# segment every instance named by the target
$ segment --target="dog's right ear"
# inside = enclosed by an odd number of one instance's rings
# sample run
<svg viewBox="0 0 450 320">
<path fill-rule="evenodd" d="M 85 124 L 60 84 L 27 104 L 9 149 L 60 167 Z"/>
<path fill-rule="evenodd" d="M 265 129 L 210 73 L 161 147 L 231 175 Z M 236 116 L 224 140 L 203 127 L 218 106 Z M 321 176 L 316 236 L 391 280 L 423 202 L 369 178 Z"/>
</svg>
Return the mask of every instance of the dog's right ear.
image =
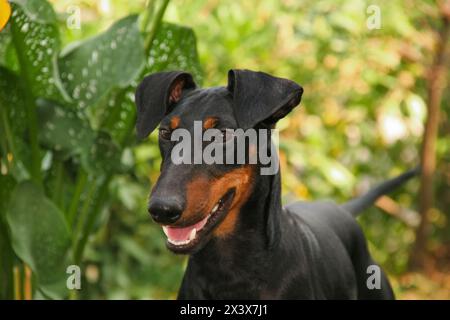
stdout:
<svg viewBox="0 0 450 320">
<path fill-rule="evenodd" d="M 171 71 L 169 72 L 162 72 L 151 74 L 144 78 L 137 88 L 135 95 L 135 102 L 137 109 L 137 121 L 136 125 L 137 135 L 140 139 L 147 137 L 157 126 L 164 116 L 168 114 L 172 110 L 174 106 L 182 97 L 183 90 L 188 89 L 195 89 L 196 85 L 191 74 L 181 71 Z"/>
</svg>

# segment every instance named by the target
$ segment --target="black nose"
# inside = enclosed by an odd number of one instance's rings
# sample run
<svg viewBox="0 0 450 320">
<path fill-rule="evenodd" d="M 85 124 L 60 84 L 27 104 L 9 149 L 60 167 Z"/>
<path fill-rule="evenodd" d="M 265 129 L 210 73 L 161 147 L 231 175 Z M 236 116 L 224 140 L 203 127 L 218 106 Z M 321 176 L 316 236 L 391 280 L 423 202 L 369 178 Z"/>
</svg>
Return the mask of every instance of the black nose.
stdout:
<svg viewBox="0 0 450 320">
<path fill-rule="evenodd" d="M 154 220 L 159 223 L 164 224 L 171 224 L 177 221 L 181 216 L 183 209 L 182 201 L 178 199 L 174 198 L 158 198 L 152 197 L 148 206 L 148 210 Z"/>
</svg>

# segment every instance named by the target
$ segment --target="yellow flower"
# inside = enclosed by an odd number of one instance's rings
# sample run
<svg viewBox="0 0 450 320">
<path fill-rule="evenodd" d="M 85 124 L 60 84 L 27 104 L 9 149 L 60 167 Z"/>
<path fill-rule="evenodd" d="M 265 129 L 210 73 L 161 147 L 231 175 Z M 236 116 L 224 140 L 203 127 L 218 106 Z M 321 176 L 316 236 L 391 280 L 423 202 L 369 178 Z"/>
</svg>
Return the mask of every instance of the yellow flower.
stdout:
<svg viewBox="0 0 450 320">
<path fill-rule="evenodd" d="M 8 21 L 10 17 L 11 13 L 11 8 L 9 2 L 6 0 L 0 0 L 0 31 L 2 30 Z"/>
</svg>

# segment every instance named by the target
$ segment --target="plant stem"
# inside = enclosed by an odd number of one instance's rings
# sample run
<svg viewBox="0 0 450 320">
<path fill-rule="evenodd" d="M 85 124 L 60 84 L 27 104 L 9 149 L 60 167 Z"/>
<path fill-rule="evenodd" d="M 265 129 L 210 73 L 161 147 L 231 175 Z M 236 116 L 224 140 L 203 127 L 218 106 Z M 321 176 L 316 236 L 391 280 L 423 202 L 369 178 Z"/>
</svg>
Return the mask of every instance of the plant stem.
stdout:
<svg viewBox="0 0 450 320">
<path fill-rule="evenodd" d="M 75 290 L 71 290 L 69 293 L 69 300 L 77 300 L 78 298 L 78 292 Z"/>
<path fill-rule="evenodd" d="M 75 247 L 74 254 L 74 258 L 75 264 L 79 264 L 81 261 L 88 238 L 92 231 L 94 224 L 97 219 L 106 198 L 108 190 L 109 183 L 113 175 L 109 175 L 98 190 L 96 200 L 92 208 L 92 212 L 87 218 L 84 229 L 77 246 Z"/>
<path fill-rule="evenodd" d="M 26 300 L 26 295 L 25 291 L 26 285 L 25 265 L 24 261 L 23 263 L 22 261 L 19 266 L 19 274 L 21 281 L 21 285 L 20 289 L 21 293 L 21 298 L 22 300 Z"/>
<path fill-rule="evenodd" d="M 5 152 L 7 153 L 9 152 L 13 155 L 13 159 L 17 157 L 17 154 L 16 154 L 14 142 L 9 123 L 8 118 L 6 111 L 4 107 L 2 107 L 0 117 L 1 115 L 3 125 L 4 137 L 6 141 L 6 148 Z M 10 170 L 10 163 L 8 158 L 7 160 L 8 170 Z"/>
<path fill-rule="evenodd" d="M 17 300 L 21 300 L 22 298 L 21 290 L 22 286 L 21 278 L 20 273 L 19 267 L 17 265 L 13 267 L 14 283 L 14 292 L 15 290 L 14 299 Z"/>
<path fill-rule="evenodd" d="M 164 14 L 168 4 L 171 0 L 163 0 L 163 2 L 156 13 L 153 18 L 150 22 L 151 23 L 149 27 L 145 26 L 144 27 L 147 32 L 148 32 L 144 42 L 145 53 L 147 57 L 148 56 L 151 48 L 151 46 L 157 31 L 161 23 Z M 147 11 L 152 9 L 154 5 L 147 7 Z M 148 24 L 149 22 L 150 21 L 145 22 Z"/>
<path fill-rule="evenodd" d="M 24 269 L 24 299 L 27 300 L 32 300 L 32 273 L 30 268 L 24 263 L 23 267 Z"/>
<path fill-rule="evenodd" d="M 55 176 L 56 174 L 54 188 L 53 192 L 52 197 L 53 202 L 59 207 L 61 208 L 61 198 L 63 183 L 62 185 L 62 180 L 64 168 L 63 162 L 60 160 L 56 160 L 55 167 Z"/>
<path fill-rule="evenodd" d="M 72 236 L 73 238 L 73 246 L 75 255 L 74 255 L 76 263 L 77 264 L 79 263 L 79 259 L 76 258 L 76 253 L 78 252 L 78 248 L 80 243 L 79 239 L 81 234 L 82 234 L 83 228 L 86 224 L 87 217 L 90 210 L 91 202 L 97 188 L 97 184 L 93 183 L 89 185 L 87 193 L 86 198 L 81 211 Z"/>
<path fill-rule="evenodd" d="M 80 198 L 85 185 L 87 180 L 87 175 L 85 171 L 81 169 L 78 173 L 74 194 L 71 201 L 69 208 L 67 212 L 68 223 L 70 227 L 72 227 L 74 223 L 76 213 L 80 202 Z"/>
<path fill-rule="evenodd" d="M 430 223 L 430 219 L 429 214 L 433 207 L 433 199 L 434 195 L 433 184 L 433 178 L 436 166 L 436 143 L 439 126 L 439 119 L 440 107 L 445 86 L 448 69 L 446 58 L 446 54 L 448 43 L 450 36 L 450 1 L 446 2 L 446 11 L 444 11 L 445 7 L 442 8 L 442 28 L 439 32 L 439 38 L 434 57 L 434 61 L 428 76 L 428 99 L 427 103 L 428 111 L 421 153 L 421 181 L 419 193 L 419 211 L 421 216 L 421 220 L 419 226 L 416 231 L 415 243 L 410 254 L 409 267 L 412 269 L 420 269 L 424 267 L 425 256 L 426 252 L 426 241 L 429 233 Z"/>
<path fill-rule="evenodd" d="M 146 9 L 142 15 L 141 23 L 140 24 L 140 28 L 139 28 L 142 33 L 146 33 L 149 23 L 152 19 L 154 14 L 156 1 L 154 0 L 148 0 L 146 3 Z"/>
</svg>

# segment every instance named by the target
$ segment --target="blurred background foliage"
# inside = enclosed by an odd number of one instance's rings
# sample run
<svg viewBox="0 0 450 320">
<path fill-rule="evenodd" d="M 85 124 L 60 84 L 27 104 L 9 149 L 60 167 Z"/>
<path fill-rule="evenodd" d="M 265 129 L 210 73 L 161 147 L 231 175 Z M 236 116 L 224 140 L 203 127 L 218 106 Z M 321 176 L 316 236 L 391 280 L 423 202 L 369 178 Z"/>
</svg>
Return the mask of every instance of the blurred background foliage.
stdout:
<svg viewBox="0 0 450 320">
<path fill-rule="evenodd" d="M 204 86 L 224 85 L 229 68 L 245 68 L 263 71 L 294 80 L 302 85 L 305 91 L 301 105 L 279 123 L 283 198 L 285 202 L 326 198 L 342 202 L 367 190 L 376 183 L 417 165 L 420 160 L 420 150 L 427 110 L 427 72 L 432 64 L 440 26 L 438 3 L 429 0 L 385 1 L 346 0 L 326 1 L 265 0 L 261 1 L 171 0 L 163 17 L 167 23 L 159 28 L 159 40 L 149 53 L 144 71 L 132 66 L 143 58 L 128 45 L 134 31 L 128 30 L 117 59 L 128 62 L 128 70 L 117 70 L 115 65 L 108 66 L 108 78 L 101 74 L 96 80 L 106 93 L 102 96 L 81 87 L 83 99 L 76 95 L 76 76 L 83 77 L 85 64 L 71 65 L 68 60 L 83 61 L 84 52 L 72 44 L 105 32 L 120 19 L 131 14 L 142 14 L 147 6 L 144 0 L 59 0 L 50 2 L 56 12 L 55 28 L 60 31 L 58 48 L 64 48 L 58 61 L 62 82 L 72 99 L 73 111 L 89 106 L 79 117 L 86 117 L 96 134 L 79 139 L 99 139 L 100 130 L 108 132 L 108 139 L 121 147 L 113 150 L 99 166 L 121 164 L 106 180 L 107 191 L 92 225 L 81 262 L 83 271 L 82 288 L 75 297 L 108 299 L 129 298 L 175 298 L 187 259 L 169 253 L 165 248 L 165 238 L 160 228 L 150 221 L 146 208 L 148 194 L 159 173 L 159 154 L 155 134 L 142 143 L 123 132 L 133 121 L 131 93 L 141 73 L 183 67 L 192 71 Z M 430 216 L 425 268 L 419 272 L 408 270 L 408 261 L 415 239 L 415 230 L 419 217 L 417 212 L 419 180 L 411 181 L 359 218 L 374 256 L 390 275 L 398 298 L 450 299 L 450 172 L 449 168 L 450 152 L 450 91 L 444 91 L 437 151 L 437 171 L 435 175 L 435 205 Z M 40 143 L 50 148 L 54 160 L 60 155 L 65 169 L 62 179 L 84 179 L 71 170 L 73 158 L 62 156 L 44 127 Z M 381 8 L 381 29 L 369 30 L 366 25 L 368 6 L 373 4 Z M 3 42 L 0 46 L 1 64 L 13 72 L 20 72 L 18 57 L 1 53 L 10 50 Z M 50 102 L 44 101 L 37 104 L 44 123 L 58 114 L 58 106 L 47 109 Z M 57 91 L 38 84 L 46 79 L 40 79 L 36 86 L 36 96 L 58 100 Z M 44 169 L 45 183 L 49 185 L 58 179 L 57 166 Z M 81 15 L 81 29 L 67 27 L 67 20 L 77 9 Z M 75 182 L 60 194 L 47 196 L 57 199 L 77 193 Z M 88 164 L 77 171 L 100 170 L 88 167 L 91 162 L 88 153 L 78 161 Z M 64 150 L 65 133 L 61 133 L 60 147 Z M 105 182 L 91 181 L 88 173 L 86 185 Z M 111 52 L 107 51 L 97 59 L 105 59 Z M 162 43 L 172 40 L 168 50 Z M 191 27 L 195 35 L 180 25 Z"/>
</svg>

